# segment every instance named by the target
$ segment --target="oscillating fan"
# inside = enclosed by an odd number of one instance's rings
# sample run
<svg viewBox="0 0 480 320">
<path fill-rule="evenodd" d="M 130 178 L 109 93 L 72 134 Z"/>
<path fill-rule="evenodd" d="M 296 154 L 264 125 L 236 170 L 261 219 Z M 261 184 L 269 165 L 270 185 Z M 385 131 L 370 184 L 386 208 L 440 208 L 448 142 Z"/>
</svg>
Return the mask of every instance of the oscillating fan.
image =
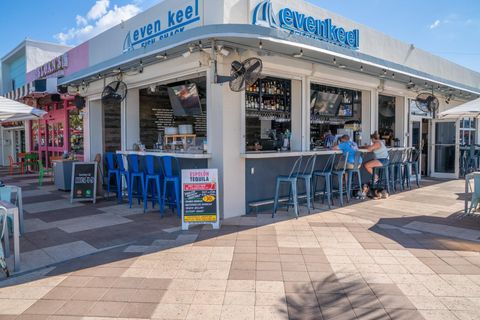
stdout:
<svg viewBox="0 0 480 320">
<path fill-rule="evenodd" d="M 434 113 L 438 110 L 439 106 L 439 101 L 432 93 L 426 92 L 422 92 L 416 97 L 415 102 L 418 109 L 426 113 Z"/>
<path fill-rule="evenodd" d="M 102 94 L 101 99 L 103 103 L 118 103 L 124 100 L 127 94 L 127 88 L 126 84 L 122 81 L 113 81 L 104 87 Z"/>
<path fill-rule="evenodd" d="M 253 84 L 260 78 L 263 66 L 263 64 L 261 60 L 257 58 L 250 58 L 242 62 L 236 61 L 232 61 L 230 76 L 217 76 L 216 81 L 218 83 L 222 83 L 229 82 L 230 89 L 235 92 L 239 92 L 244 90 L 246 86 L 249 86 Z"/>
</svg>

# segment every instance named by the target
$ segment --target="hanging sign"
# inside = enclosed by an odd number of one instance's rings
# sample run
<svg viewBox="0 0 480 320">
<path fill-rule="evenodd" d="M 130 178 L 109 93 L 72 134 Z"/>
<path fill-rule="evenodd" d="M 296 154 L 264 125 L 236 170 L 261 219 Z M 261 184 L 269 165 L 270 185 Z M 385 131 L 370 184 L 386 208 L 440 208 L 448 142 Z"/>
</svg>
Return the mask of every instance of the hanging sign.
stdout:
<svg viewBox="0 0 480 320">
<path fill-rule="evenodd" d="M 214 229 L 220 228 L 219 213 L 218 184 L 218 169 L 192 169 L 190 170 L 182 170 L 182 230 L 188 230 L 189 224 L 211 224 Z"/>
<path fill-rule="evenodd" d="M 97 162 L 74 162 L 72 168 L 71 193 L 71 198 L 70 196 L 71 203 L 74 201 L 91 201 L 96 202 L 96 195 L 97 167 Z"/>
</svg>

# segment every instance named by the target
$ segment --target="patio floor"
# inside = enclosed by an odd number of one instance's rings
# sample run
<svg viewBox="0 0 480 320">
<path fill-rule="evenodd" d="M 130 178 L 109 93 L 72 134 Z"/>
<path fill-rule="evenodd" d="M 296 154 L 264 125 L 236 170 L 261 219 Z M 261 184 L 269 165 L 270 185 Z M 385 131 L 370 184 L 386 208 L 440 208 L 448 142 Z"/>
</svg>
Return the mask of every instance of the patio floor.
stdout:
<svg viewBox="0 0 480 320">
<path fill-rule="evenodd" d="M 424 181 L 422 188 L 392 195 L 386 200 L 354 202 L 342 208 L 323 209 L 316 213 L 295 219 L 284 212 L 274 219 L 267 213 L 225 220 L 220 231 L 206 227 L 195 227 L 186 233 L 179 230 L 180 221 L 170 213 L 162 220 L 156 210 L 143 215 L 143 208 L 137 205 L 130 210 L 126 204 L 119 205 L 114 201 L 101 200 L 97 203 L 69 203 L 69 194 L 57 191 L 50 183 L 38 188 L 35 176 L 6 177 L 3 168 L 0 172 L 3 180 L 23 187 L 26 233 L 21 239 L 22 271 L 8 279 L 0 280 L 0 319 L 95 319 L 99 317 L 157 319 L 436 319 L 480 319 L 480 219 L 469 218 L 459 219 L 458 214 L 463 208 L 463 181 Z"/>
</svg>

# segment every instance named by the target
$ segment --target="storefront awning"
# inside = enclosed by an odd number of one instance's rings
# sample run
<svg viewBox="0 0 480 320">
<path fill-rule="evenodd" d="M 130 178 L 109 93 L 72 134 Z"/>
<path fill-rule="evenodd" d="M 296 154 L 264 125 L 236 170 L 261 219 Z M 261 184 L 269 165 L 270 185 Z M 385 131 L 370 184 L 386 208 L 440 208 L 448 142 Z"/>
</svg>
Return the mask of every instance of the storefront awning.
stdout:
<svg viewBox="0 0 480 320">
<path fill-rule="evenodd" d="M 38 109 L 34 108 L 25 104 L 0 96 L 0 122 L 8 121 L 9 122 L 14 121 L 18 121 L 33 120 L 38 119 L 44 116 L 48 112 Z"/>
<path fill-rule="evenodd" d="M 389 74 L 396 73 L 396 81 L 402 81 L 406 83 L 411 79 L 418 81 L 427 81 L 433 84 L 444 86 L 476 95 L 480 95 L 480 89 L 437 76 L 399 64 L 375 57 L 330 43 L 316 40 L 278 30 L 255 25 L 235 24 L 225 24 L 223 25 L 211 25 L 200 27 L 176 34 L 174 37 L 167 38 L 141 49 L 130 51 L 111 59 L 89 67 L 71 75 L 59 79 L 59 85 L 73 84 L 78 85 L 84 80 L 92 79 L 99 74 L 112 73 L 114 69 L 121 68 L 125 71 L 138 64 L 140 59 L 145 66 L 159 60 L 155 57 L 166 53 L 170 57 L 179 56 L 186 51 L 191 44 L 200 41 L 205 44 L 214 39 L 219 43 L 225 43 L 233 47 L 237 46 L 259 51 L 259 41 L 262 41 L 262 51 L 292 57 L 302 51 L 301 59 L 317 63 L 332 65 L 332 57 L 337 57 L 338 63 L 346 68 L 359 71 L 361 65 L 366 69 L 362 72 L 379 75 L 387 69 Z"/>
<path fill-rule="evenodd" d="M 448 119 L 465 118 L 476 117 L 480 117 L 480 97 L 479 99 L 473 100 L 458 106 L 442 112 L 440 114 L 440 118 Z"/>
<path fill-rule="evenodd" d="M 5 97 L 12 100 L 19 100 L 23 98 L 28 97 L 50 94 L 57 94 L 57 78 L 48 78 L 46 79 L 41 79 L 32 81 L 17 89 L 9 92 L 5 94 Z"/>
</svg>

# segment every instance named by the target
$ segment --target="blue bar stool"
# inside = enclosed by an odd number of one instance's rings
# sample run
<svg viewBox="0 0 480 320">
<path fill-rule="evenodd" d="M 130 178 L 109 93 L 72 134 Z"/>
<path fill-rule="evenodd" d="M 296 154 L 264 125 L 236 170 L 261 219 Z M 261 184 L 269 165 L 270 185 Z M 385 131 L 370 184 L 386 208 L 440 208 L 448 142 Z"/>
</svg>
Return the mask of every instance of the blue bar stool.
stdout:
<svg viewBox="0 0 480 320">
<path fill-rule="evenodd" d="M 298 207 L 298 200 L 297 183 L 298 179 L 295 173 L 299 171 L 303 158 L 301 155 L 295 162 L 288 176 L 282 175 L 276 177 L 276 185 L 274 202 L 274 206 L 272 216 L 273 219 L 279 206 L 280 191 L 280 187 L 282 183 L 287 183 L 289 186 L 289 198 L 286 203 L 287 209 L 288 211 L 289 206 L 293 205 L 296 216 L 297 218 L 299 214 Z"/>
<path fill-rule="evenodd" d="M 160 206 L 160 211 L 163 217 L 164 207 L 166 203 L 172 206 L 177 208 L 177 213 L 178 217 L 181 217 L 181 178 L 179 173 L 180 171 L 180 166 L 177 158 L 170 156 L 163 156 L 162 159 L 164 178 L 163 193 L 162 200 Z M 170 194 L 171 199 L 167 199 L 167 194 Z M 173 190 L 168 188 L 168 187 L 173 185 Z"/>
<path fill-rule="evenodd" d="M 337 189 L 333 188 L 332 189 L 332 193 L 335 194 L 336 192 L 339 196 L 340 201 L 340 205 L 343 206 L 344 204 L 343 198 L 344 194 L 347 194 L 348 184 L 346 182 L 344 187 L 344 178 L 346 175 L 346 169 L 348 157 L 349 152 L 347 152 L 340 157 L 339 156 L 339 160 L 337 164 L 332 172 L 332 181 L 333 181 L 335 177 L 337 181 Z M 349 198 L 347 195 L 347 200 L 349 200 Z"/>
<path fill-rule="evenodd" d="M 389 168 L 390 180 L 392 187 L 392 191 L 396 192 L 398 190 L 403 191 L 403 181 L 402 183 L 403 177 L 402 168 L 404 152 L 401 150 L 392 150 L 390 153 L 390 161 Z M 397 189 L 397 185 L 400 187 Z"/>
<path fill-rule="evenodd" d="M 417 187 L 421 187 L 420 186 L 419 182 L 420 178 L 419 163 L 420 151 L 415 148 L 413 148 L 409 150 L 408 160 L 406 162 L 404 166 L 404 180 L 408 188 L 411 190 L 411 174 L 415 174 L 416 183 Z"/>
<path fill-rule="evenodd" d="M 109 152 L 105 154 L 105 158 L 107 163 L 107 197 L 109 197 L 111 184 L 111 177 L 113 176 L 115 177 L 115 181 L 117 198 L 118 199 L 120 195 L 121 190 L 120 183 L 120 175 L 119 171 L 115 166 L 114 158 L 114 154 L 110 152 Z"/>
<path fill-rule="evenodd" d="M 156 200 L 161 207 L 161 195 L 160 182 L 161 178 L 159 174 L 155 172 L 155 159 L 157 158 L 151 155 L 147 155 L 145 158 L 146 167 L 145 184 L 144 190 L 145 190 L 143 198 L 144 204 L 144 212 L 146 212 L 148 204 L 147 197 L 148 199 L 149 186 L 151 186 L 151 195 L 152 207 L 155 208 L 155 202 Z M 161 212 L 161 216 L 163 217 L 163 212 Z"/>
<path fill-rule="evenodd" d="M 313 178 L 313 174 L 315 167 L 316 159 L 317 155 L 312 155 L 308 159 L 304 168 L 303 172 L 294 173 L 294 176 L 298 177 L 297 178 L 297 180 L 304 181 L 305 183 L 306 198 L 308 214 L 310 214 L 310 209 L 312 208 L 313 210 L 313 186 L 312 182 Z"/>
<path fill-rule="evenodd" d="M 332 193 L 332 173 L 335 160 L 335 154 L 331 154 L 328 158 L 322 170 L 315 170 L 313 173 L 313 200 L 317 195 L 317 186 L 319 178 L 324 179 L 324 187 L 322 193 L 322 204 L 324 201 L 326 197 L 327 199 L 328 207 L 331 208 L 331 204 L 333 204 Z"/>
<path fill-rule="evenodd" d="M 354 155 L 354 160 L 353 169 L 348 169 L 347 167 L 347 200 L 349 201 L 353 194 L 353 191 L 358 190 L 360 193 L 362 190 L 362 181 L 360 169 L 361 168 L 362 152 L 358 151 L 356 151 Z M 357 180 L 357 186 L 352 186 L 354 176 L 356 176 Z"/>
<path fill-rule="evenodd" d="M 389 194 L 391 193 L 391 187 L 389 169 L 389 164 L 377 167 L 373 167 L 372 177 L 371 182 L 371 187 L 374 189 L 381 187 L 386 189 Z M 379 179 L 375 181 L 375 176 Z"/>
<path fill-rule="evenodd" d="M 121 181 L 124 176 L 125 178 L 127 189 L 127 195 L 130 185 L 129 180 L 130 182 L 130 176 L 128 170 L 126 170 L 124 164 L 123 155 L 121 154 L 116 154 L 117 160 L 117 167 L 119 172 L 120 178 L 120 193 L 118 197 L 118 200 L 120 203 L 123 198 L 122 181 Z"/>
<path fill-rule="evenodd" d="M 132 206 L 132 201 L 133 197 L 138 198 L 138 204 L 139 204 L 144 195 L 145 191 L 144 172 L 139 170 L 139 159 L 137 154 L 133 154 L 128 157 L 129 166 L 130 182 L 128 193 L 129 197 L 129 203 L 130 209 Z M 141 180 L 137 182 L 137 192 L 134 196 L 133 192 L 136 180 Z"/>
</svg>

